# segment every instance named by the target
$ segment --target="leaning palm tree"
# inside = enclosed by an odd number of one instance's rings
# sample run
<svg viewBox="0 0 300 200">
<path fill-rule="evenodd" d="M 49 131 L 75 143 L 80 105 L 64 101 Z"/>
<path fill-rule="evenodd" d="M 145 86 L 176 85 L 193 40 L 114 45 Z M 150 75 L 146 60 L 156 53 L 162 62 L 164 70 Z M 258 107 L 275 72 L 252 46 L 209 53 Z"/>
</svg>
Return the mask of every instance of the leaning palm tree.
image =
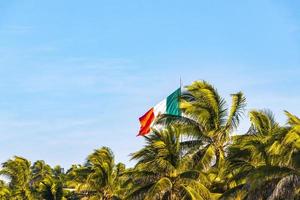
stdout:
<svg viewBox="0 0 300 200">
<path fill-rule="evenodd" d="M 206 187 L 207 182 L 205 174 L 204 174 L 197 170 L 190 169 L 190 158 L 182 149 L 180 138 L 181 135 L 178 128 L 172 127 L 168 127 L 168 129 L 160 130 L 153 130 L 153 133 L 149 137 L 145 137 L 147 142 L 146 146 L 139 151 L 132 154 L 132 159 L 137 160 L 137 164 L 134 169 L 127 173 L 133 182 L 133 186 L 127 198 L 128 199 L 146 199 L 150 200 L 161 199 L 169 200 L 190 199 L 208 200 L 214 197 Z"/>
<path fill-rule="evenodd" d="M 83 166 L 73 166 L 72 170 L 68 171 L 69 186 L 74 187 L 81 196 L 91 200 L 98 199 L 104 200 L 113 199 L 119 199 L 121 194 L 120 190 L 119 173 L 122 169 L 122 164 L 115 165 L 114 159 L 114 155 L 110 149 L 106 147 L 102 147 L 102 148 L 95 150 L 92 154 L 88 156 L 86 164 Z M 123 168 L 125 169 L 125 165 Z"/>
<path fill-rule="evenodd" d="M 10 200 L 30 200 L 34 199 L 33 196 L 32 192 L 30 188 L 30 180 L 31 174 L 30 167 L 31 163 L 27 160 L 26 159 L 21 157 L 16 156 L 12 159 L 10 159 L 2 164 L 2 169 L 0 170 L 0 174 L 6 177 L 9 181 L 9 188 L 11 192 Z"/>
<path fill-rule="evenodd" d="M 196 81 L 186 87 L 186 92 L 182 93 L 180 107 L 183 113 L 183 116 L 163 115 L 157 122 L 160 124 L 175 124 L 180 125 L 182 136 L 183 134 L 181 146 L 191 155 L 191 159 L 193 162 L 193 168 L 206 171 L 210 171 L 215 175 L 209 176 L 213 179 L 211 181 L 215 182 L 218 187 L 214 187 L 215 192 L 221 192 L 225 190 L 223 187 L 225 180 L 221 184 L 220 180 L 223 175 L 225 160 L 225 154 L 226 146 L 230 143 L 230 138 L 233 132 L 238 126 L 246 104 L 246 100 L 243 93 L 239 92 L 231 95 L 232 97 L 232 102 L 230 108 L 227 107 L 224 98 L 222 98 L 214 87 L 205 81 Z"/>
</svg>

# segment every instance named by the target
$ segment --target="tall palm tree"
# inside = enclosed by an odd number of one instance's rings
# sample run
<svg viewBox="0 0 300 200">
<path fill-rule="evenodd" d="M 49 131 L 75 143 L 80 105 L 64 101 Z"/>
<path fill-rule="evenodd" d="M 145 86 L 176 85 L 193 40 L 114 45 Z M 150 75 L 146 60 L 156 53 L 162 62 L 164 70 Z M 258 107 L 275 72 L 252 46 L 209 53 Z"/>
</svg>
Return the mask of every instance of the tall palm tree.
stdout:
<svg viewBox="0 0 300 200">
<path fill-rule="evenodd" d="M 2 168 L 0 172 L 0 174 L 6 176 L 9 181 L 9 187 L 11 192 L 11 196 L 10 199 L 15 200 L 31 200 L 33 199 L 33 195 L 30 189 L 30 182 L 31 172 L 30 167 L 31 163 L 27 160 L 26 159 L 21 157 L 16 156 L 12 159 L 10 159 L 2 164 Z"/>
<path fill-rule="evenodd" d="M 225 189 L 221 186 L 220 179 L 224 170 L 225 160 L 225 150 L 230 141 L 230 137 L 232 133 L 238 126 L 246 104 L 246 100 L 242 92 L 232 94 L 232 102 L 230 108 L 227 107 L 224 98 L 222 98 L 214 87 L 210 84 L 204 81 L 196 81 L 186 87 L 187 91 L 182 94 L 180 103 L 180 107 L 183 112 L 183 116 L 162 115 L 156 123 L 163 124 L 176 124 L 181 126 L 181 133 L 183 134 L 181 146 L 189 152 L 194 165 L 193 167 L 199 170 L 210 171 L 215 174 L 211 178 L 216 184 L 220 186 L 215 188 L 215 192 L 221 192 Z"/>
<path fill-rule="evenodd" d="M 131 172 L 127 173 L 131 178 L 133 182 L 133 188 L 127 198 L 128 199 L 166 199 L 164 200 L 191 199 L 207 200 L 213 198 L 213 196 L 206 187 L 206 176 L 197 170 L 192 170 L 190 167 L 190 160 L 186 153 L 183 150 L 180 141 L 180 131 L 174 127 L 168 127 L 168 129 L 160 130 L 154 130 L 152 134 L 148 137 L 145 137 L 147 142 L 146 146 L 139 151 L 132 154 L 132 159 L 139 161 Z"/>
</svg>

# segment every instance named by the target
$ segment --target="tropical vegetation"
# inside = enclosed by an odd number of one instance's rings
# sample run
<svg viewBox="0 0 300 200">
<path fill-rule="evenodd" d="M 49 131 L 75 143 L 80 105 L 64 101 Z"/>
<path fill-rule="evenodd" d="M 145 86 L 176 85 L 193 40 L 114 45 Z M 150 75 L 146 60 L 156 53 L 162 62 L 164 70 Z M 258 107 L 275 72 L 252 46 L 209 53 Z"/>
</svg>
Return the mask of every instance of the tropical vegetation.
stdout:
<svg viewBox="0 0 300 200">
<path fill-rule="evenodd" d="M 136 163 L 134 167 L 128 169 L 124 164 L 116 162 L 112 151 L 107 147 L 98 148 L 88 155 L 85 164 L 74 164 L 66 172 L 59 166 L 52 167 L 40 160 L 33 163 L 22 157 L 16 156 L 3 163 L 0 172 L 2 179 L 0 183 L 0 199 L 7 200 L 124 200 L 227 200 L 286 200 L 300 199 L 300 118 L 285 110 L 286 124 L 279 124 L 270 110 L 262 109 L 254 109 L 246 113 L 246 99 L 243 92 L 232 93 L 229 107 L 225 100 L 212 85 L 204 81 L 196 81 L 187 87 L 180 97 L 180 106 L 183 116 L 176 116 L 163 114 L 155 121 L 155 125 L 149 135 L 144 136 L 145 144 L 143 148 L 131 154 L 130 158 Z M 248 130 L 242 133 L 238 129 L 241 119 L 248 116 L 250 123 Z"/>
</svg>

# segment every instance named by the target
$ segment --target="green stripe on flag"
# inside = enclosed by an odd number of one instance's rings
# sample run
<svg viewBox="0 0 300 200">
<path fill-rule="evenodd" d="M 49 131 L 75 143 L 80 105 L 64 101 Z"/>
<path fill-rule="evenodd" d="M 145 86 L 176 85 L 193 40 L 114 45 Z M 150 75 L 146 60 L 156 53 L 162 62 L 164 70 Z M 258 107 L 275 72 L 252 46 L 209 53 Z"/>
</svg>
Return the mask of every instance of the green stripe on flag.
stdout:
<svg viewBox="0 0 300 200">
<path fill-rule="evenodd" d="M 182 116 L 181 115 L 181 111 L 179 107 L 179 100 L 181 93 L 181 88 L 178 88 L 177 90 L 172 93 L 172 94 L 167 97 L 166 113 L 172 115 Z"/>
</svg>

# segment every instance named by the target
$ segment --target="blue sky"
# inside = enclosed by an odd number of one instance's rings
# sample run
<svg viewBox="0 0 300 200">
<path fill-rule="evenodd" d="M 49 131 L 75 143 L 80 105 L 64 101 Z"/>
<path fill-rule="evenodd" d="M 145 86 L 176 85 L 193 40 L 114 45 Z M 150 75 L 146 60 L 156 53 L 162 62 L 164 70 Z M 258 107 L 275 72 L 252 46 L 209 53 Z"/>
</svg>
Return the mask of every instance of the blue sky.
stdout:
<svg viewBox="0 0 300 200">
<path fill-rule="evenodd" d="M 0 161 L 2 162 L 14 155 L 20 155 L 32 160 L 43 159 L 51 165 L 60 164 L 67 168 L 73 163 L 83 163 L 87 155 L 97 148 L 103 146 L 110 146 L 115 154 L 117 160 L 132 166 L 128 155 L 143 146 L 143 139 L 135 136 L 139 128 L 138 117 L 178 87 L 180 76 L 186 85 L 197 79 L 204 79 L 214 84 L 222 95 L 228 99 L 231 93 L 242 90 L 248 98 L 248 109 L 257 108 L 267 108 L 272 109 L 281 123 L 286 122 L 282 110 L 289 110 L 300 116 L 300 23 L 299 0 L 208 1 L 190 0 L 184 1 L 136 0 L 126 1 L 120 0 L 70 1 L 34 1 L 2 0 L 0 4 L 0 120 Z M 245 118 L 238 133 L 245 130 L 249 122 Z"/>
</svg>

